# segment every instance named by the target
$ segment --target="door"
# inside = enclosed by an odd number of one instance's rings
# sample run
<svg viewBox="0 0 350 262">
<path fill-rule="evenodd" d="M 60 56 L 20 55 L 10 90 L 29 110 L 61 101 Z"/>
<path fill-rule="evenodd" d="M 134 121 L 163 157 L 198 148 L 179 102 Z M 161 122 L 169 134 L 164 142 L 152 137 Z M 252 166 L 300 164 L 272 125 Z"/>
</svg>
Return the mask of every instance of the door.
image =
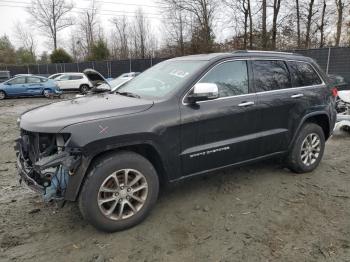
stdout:
<svg viewBox="0 0 350 262">
<path fill-rule="evenodd" d="M 40 78 L 32 76 L 28 76 L 27 78 L 26 76 L 26 94 L 29 95 L 41 95 L 43 92 L 43 83 L 42 83 Z"/>
<path fill-rule="evenodd" d="M 26 93 L 26 88 L 25 84 L 26 80 L 24 76 L 20 76 L 10 80 L 6 83 L 8 86 L 8 88 L 6 88 L 6 92 L 8 95 L 12 95 L 14 96 L 19 95 L 17 96 L 25 95 Z"/>
<path fill-rule="evenodd" d="M 261 136 L 258 149 L 261 155 L 268 155 L 280 152 L 286 151 L 294 133 L 295 124 L 299 124 L 301 120 L 302 112 L 305 108 L 305 103 L 302 90 L 292 88 L 292 83 L 290 74 L 287 66 L 285 62 L 280 60 L 255 60 L 251 61 L 254 78 L 254 89 L 257 95 L 257 108 L 260 114 L 258 125 Z"/>
<path fill-rule="evenodd" d="M 70 75 L 66 74 L 63 75 L 57 78 L 57 82 L 60 88 L 60 89 L 64 90 L 71 89 L 70 84 Z"/>
<path fill-rule="evenodd" d="M 69 82 L 70 89 L 79 89 L 82 82 L 83 76 L 81 75 L 70 75 Z"/>
<path fill-rule="evenodd" d="M 255 124 L 257 122 L 259 113 L 255 108 L 256 96 L 254 93 L 250 93 L 247 61 L 226 61 L 215 66 L 198 82 L 203 83 L 213 83 L 217 84 L 219 92 L 219 99 L 203 101 L 191 105 L 186 102 L 186 97 L 180 105 L 181 117 L 181 134 L 182 148 L 181 157 L 183 172 L 184 176 L 229 165 L 257 157 L 254 147 L 255 140 L 258 139 Z"/>
</svg>

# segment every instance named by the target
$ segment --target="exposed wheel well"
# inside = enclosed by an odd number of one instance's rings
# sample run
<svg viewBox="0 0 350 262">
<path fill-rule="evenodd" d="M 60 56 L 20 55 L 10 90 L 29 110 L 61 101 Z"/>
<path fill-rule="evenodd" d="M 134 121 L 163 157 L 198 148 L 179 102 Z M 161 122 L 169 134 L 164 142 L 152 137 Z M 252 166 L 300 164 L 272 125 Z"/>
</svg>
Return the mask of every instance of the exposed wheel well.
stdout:
<svg viewBox="0 0 350 262">
<path fill-rule="evenodd" d="M 152 145 L 146 144 L 139 144 L 137 145 L 125 146 L 103 152 L 97 155 L 91 160 L 89 169 L 91 168 L 92 164 L 100 159 L 105 157 L 106 155 L 116 153 L 119 151 L 131 151 L 141 155 L 149 161 L 150 161 L 156 170 L 159 178 L 159 181 L 161 184 L 166 183 L 166 172 L 162 162 L 162 160 L 158 152 Z"/>
<path fill-rule="evenodd" d="M 326 140 L 328 139 L 330 135 L 330 131 L 329 120 L 328 116 L 324 114 L 320 114 L 318 115 L 312 116 L 308 118 L 307 118 L 305 122 L 314 123 L 318 125 L 323 129 L 324 135 Z"/>
</svg>

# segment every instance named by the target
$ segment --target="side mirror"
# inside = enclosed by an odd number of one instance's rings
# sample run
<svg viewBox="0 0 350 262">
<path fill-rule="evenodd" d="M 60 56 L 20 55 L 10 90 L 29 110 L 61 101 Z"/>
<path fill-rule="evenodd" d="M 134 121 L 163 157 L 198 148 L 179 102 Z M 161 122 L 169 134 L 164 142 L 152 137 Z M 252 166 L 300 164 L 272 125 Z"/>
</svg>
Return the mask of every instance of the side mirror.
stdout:
<svg viewBox="0 0 350 262">
<path fill-rule="evenodd" d="M 3 84 L 7 85 L 11 85 L 11 83 L 9 82 L 7 82 Z"/>
<path fill-rule="evenodd" d="M 215 99 L 219 97 L 218 88 L 216 84 L 214 83 L 198 83 L 194 86 L 193 91 L 191 94 L 187 96 L 187 101 L 192 104 L 197 102 L 200 101 L 211 100 Z"/>
</svg>

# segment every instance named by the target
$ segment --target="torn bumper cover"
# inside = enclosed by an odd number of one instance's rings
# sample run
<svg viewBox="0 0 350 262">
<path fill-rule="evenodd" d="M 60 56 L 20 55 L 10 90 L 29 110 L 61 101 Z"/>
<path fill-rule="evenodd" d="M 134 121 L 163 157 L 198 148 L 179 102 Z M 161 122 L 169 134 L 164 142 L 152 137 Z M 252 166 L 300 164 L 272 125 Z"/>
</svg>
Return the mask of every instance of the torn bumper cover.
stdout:
<svg viewBox="0 0 350 262">
<path fill-rule="evenodd" d="M 56 200 L 60 200 L 64 199 L 64 195 L 68 184 L 70 175 L 73 175 L 76 170 L 79 166 L 81 161 L 81 154 L 79 150 L 57 146 L 56 139 L 52 139 L 53 145 L 46 142 L 43 147 L 39 143 L 43 140 L 39 139 L 39 134 L 34 140 L 25 135 L 16 140 L 15 148 L 17 157 L 17 162 L 18 173 L 20 177 L 20 182 L 24 182 L 28 187 L 42 195 L 44 201 Z"/>
</svg>

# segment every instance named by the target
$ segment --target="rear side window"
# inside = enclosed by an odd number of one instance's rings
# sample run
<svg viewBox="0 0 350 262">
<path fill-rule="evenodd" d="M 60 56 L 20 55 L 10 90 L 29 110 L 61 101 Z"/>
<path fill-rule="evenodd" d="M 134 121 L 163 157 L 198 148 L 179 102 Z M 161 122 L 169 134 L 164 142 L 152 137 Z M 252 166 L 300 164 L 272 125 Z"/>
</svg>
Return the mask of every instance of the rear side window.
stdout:
<svg viewBox="0 0 350 262">
<path fill-rule="evenodd" d="M 83 76 L 79 75 L 71 75 L 69 78 L 69 80 L 76 80 L 83 79 Z"/>
<path fill-rule="evenodd" d="M 248 80 L 247 65 L 246 61 L 231 61 L 220 64 L 215 67 L 206 75 L 200 80 L 200 83 L 213 83 L 217 84 L 219 93 L 219 97 L 225 97 L 246 94 L 248 93 Z"/>
<path fill-rule="evenodd" d="M 41 82 L 40 79 L 41 78 L 33 77 L 27 77 L 27 83 L 40 83 Z"/>
<path fill-rule="evenodd" d="M 311 65 L 307 63 L 290 61 L 289 63 L 288 61 L 288 65 L 290 69 L 293 85 L 295 87 L 300 87 L 307 86 L 323 84 L 320 78 Z"/>
<path fill-rule="evenodd" d="M 289 72 L 286 65 L 283 61 L 276 60 L 255 60 L 257 61 L 252 61 L 252 65 L 254 74 L 254 85 L 256 92 L 261 92 L 266 91 L 277 90 L 291 87 L 291 82 Z"/>
</svg>

